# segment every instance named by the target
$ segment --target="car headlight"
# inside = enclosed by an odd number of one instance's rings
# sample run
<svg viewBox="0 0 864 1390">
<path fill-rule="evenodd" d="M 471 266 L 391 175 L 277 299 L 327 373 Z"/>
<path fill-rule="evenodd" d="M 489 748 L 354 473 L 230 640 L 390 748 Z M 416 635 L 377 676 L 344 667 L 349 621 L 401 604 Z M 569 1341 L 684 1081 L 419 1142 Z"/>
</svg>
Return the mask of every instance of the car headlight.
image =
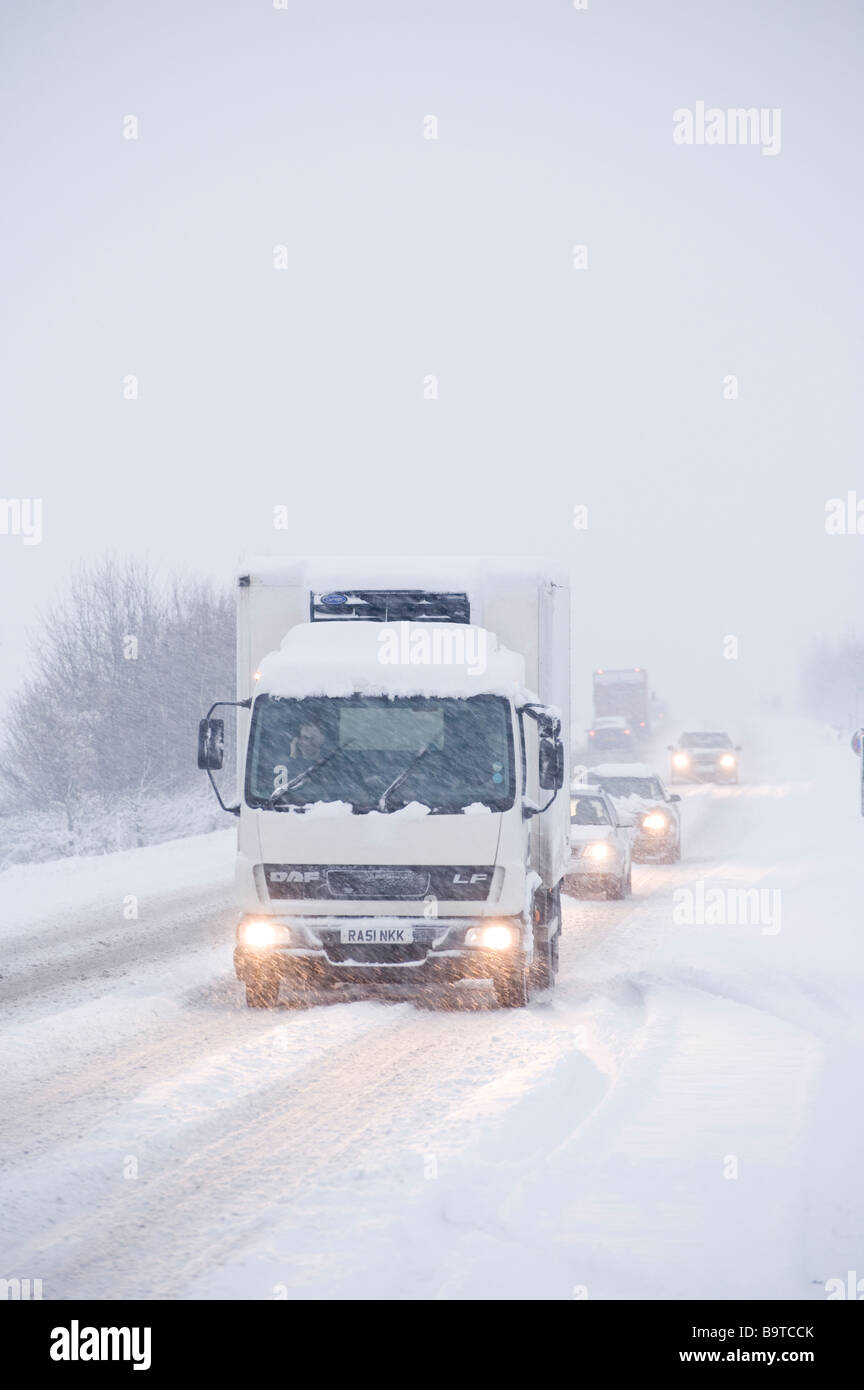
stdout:
<svg viewBox="0 0 864 1390">
<path fill-rule="evenodd" d="M 600 861 L 607 859 L 610 854 L 610 847 L 607 842 L 603 841 L 590 843 L 585 846 L 583 853 L 587 857 Z"/>
<path fill-rule="evenodd" d="M 256 919 L 252 919 L 241 924 L 238 935 L 241 942 L 247 946 L 256 947 L 265 947 L 290 942 L 291 936 L 290 928 L 279 922 Z"/>
<path fill-rule="evenodd" d="M 680 768 L 684 768 L 688 766 L 690 761 L 689 754 L 679 752 L 674 755 L 672 759 L 673 766 Z"/>
<path fill-rule="evenodd" d="M 503 924 L 497 923 L 486 926 L 473 927 L 468 929 L 465 935 L 465 944 L 495 950 L 507 950 L 517 943 L 517 933 L 515 929 Z"/>
<path fill-rule="evenodd" d="M 668 823 L 667 818 L 663 815 L 659 813 L 652 813 L 645 816 L 642 821 L 642 826 L 647 829 L 652 830 L 662 830 L 666 828 Z"/>
<path fill-rule="evenodd" d="M 736 764 L 736 760 L 733 754 L 727 753 L 722 755 L 719 761 L 721 767 L 728 768 L 733 768 Z"/>
</svg>

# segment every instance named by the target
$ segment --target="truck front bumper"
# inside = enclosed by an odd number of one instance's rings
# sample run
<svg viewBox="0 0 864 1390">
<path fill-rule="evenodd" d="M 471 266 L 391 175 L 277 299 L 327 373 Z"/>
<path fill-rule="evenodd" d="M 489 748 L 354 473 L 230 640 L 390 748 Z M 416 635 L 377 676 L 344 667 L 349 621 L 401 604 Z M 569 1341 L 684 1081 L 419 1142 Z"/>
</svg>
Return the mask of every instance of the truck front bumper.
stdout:
<svg viewBox="0 0 864 1390">
<path fill-rule="evenodd" d="M 488 918 L 468 917 L 427 919 L 404 917 L 269 917 L 241 918 L 234 956 L 235 973 L 240 980 L 250 984 L 265 975 L 295 982 L 298 986 L 321 987 L 340 982 L 446 982 L 469 978 L 489 979 L 519 959 L 530 965 L 534 938 L 522 918 L 504 917 Z M 264 944 L 251 944 L 244 938 L 251 923 L 269 928 L 281 938 Z M 380 929 L 394 933 L 391 941 L 342 940 L 346 930 L 361 938 L 368 930 L 382 934 Z"/>
</svg>

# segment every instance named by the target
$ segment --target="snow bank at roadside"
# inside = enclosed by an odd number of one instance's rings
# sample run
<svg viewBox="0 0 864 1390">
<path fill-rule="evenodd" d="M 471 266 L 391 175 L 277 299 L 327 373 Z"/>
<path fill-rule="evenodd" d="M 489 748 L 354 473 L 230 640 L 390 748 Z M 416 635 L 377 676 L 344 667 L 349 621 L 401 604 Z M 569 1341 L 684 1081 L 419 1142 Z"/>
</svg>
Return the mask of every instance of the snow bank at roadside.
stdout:
<svg viewBox="0 0 864 1390">
<path fill-rule="evenodd" d="M 54 914 L 72 912 L 96 902 L 188 888 L 230 882 L 234 867 L 235 831 L 231 828 L 169 841 L 160 844 L 95 856 L 76 856 L 10 868 L 0 873 L 0 892 L 5 908 L 0 922 L 0 936 L 13 934 L 24 924 L 44 920 Z"/>
</svg>

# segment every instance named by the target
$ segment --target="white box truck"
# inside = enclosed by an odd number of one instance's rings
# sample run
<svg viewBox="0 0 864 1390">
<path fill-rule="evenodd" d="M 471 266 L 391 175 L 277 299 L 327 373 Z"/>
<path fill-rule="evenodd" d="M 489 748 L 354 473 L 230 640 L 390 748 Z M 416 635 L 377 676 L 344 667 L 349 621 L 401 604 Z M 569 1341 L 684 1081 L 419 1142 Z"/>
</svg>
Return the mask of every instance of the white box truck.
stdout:
<svg viewBox="0 0 864 1390">
<path fill-rule="evenodd" d="M 343 982 L 437 984 L 489 979 L 501 1007 L 518 1007 L 555 980 L 561 924 L 561 884 L 569 859 L 569 796 L 563 791 L 570 708 L 569 579 L 539 559 L 266 559 L 246 563 L 237 580 L 237 700 L 215 702 L 199 727 L 199 766 L 206 769 L 222 806 L 239 818 L 236 883 L 239 914 L 234 962 L 250 1007 L 270 1007 Z M 238 800 L 226 806 L 213 776 L 224 760 L 224 719 L 213 716 L 220 704 L 236 704 Z"/>
</svg>

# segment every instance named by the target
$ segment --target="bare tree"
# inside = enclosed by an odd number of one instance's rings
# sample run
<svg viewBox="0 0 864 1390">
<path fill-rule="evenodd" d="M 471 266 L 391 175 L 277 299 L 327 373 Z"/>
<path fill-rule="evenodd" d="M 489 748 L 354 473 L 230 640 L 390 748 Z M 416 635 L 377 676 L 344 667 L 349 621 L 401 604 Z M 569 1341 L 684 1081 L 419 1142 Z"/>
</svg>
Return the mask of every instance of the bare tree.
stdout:
<svg viewBox="0 0 864 1390">
<path fill-rule="evenodd" d="M 135 560 L 108 558 L 75 574 L 34 634 L 34 675 L 20 691 L 9 713 L 1 776 L 17 808 L 61 808 L 72 831 L 87 804 L 123 808 L 135 820 L 142 800 L 184 789 L 198 776 L 194 761 L 194 728 L 208 694 L 233 688 L 234 624 L 230 596 L 199 580 L 176 576 L 161 585 L 149 567 Z"/>
</svg>

